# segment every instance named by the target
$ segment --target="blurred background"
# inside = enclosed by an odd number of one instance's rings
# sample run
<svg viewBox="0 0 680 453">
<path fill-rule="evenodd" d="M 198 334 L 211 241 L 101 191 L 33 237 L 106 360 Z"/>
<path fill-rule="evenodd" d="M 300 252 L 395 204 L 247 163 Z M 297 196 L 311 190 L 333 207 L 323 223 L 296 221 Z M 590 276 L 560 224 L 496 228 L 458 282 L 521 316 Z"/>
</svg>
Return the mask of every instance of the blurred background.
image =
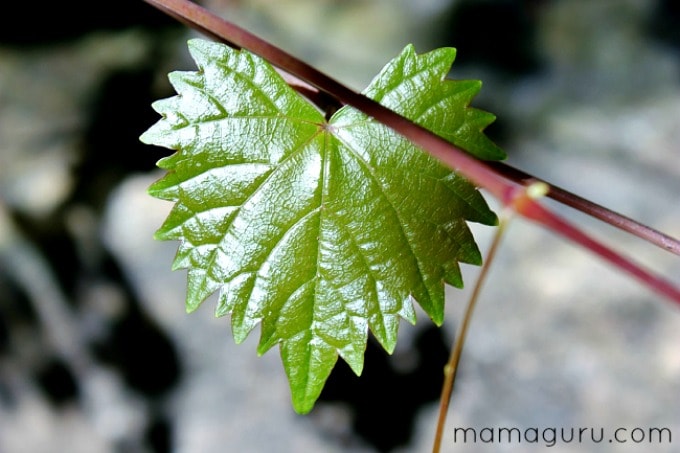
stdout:
<svg viewBox="0 0 680 453">
<path fill-rule="evenodd" d="M 391 357 L 369 343 L 364 375 L 357 379 L 339 362 L 312 414 L 295 415 L 277 350 L 256 357 L 257 333 L 237 347 L 232 340 L 228 319 L 214 319 L 214 298 L 191 316 L 184 311 L 185 272 L 169 270 L 177 245 L 151 239 L 171 206 L 146 194 L 146 188 L 161 175 L 154 163 L 170 151 L 142 145 L 137 137 L 158 119 L 150 102 L 173 94 L 167 82 L 168 71 L 195 69 L 186 52 L 186 40 L 197 35 L 140 0 L 123 0 L 110 5 L 83 1 L 17 3 L 0 28 L 0 452 L 342 452 L 425 452 L 431 450 L 443 367 L 468 290 L 450 290 L 445 326 L 437 330 L 422 312 L 417 326 L 403 325 L 397 350 Z M 207 0 L 202 4 L 359 90 L 410 41 L 421 52 L 444 45 L 459 49 L 451 77 L 481 79 L 485 84 L 474 105 L 498 115 L 488 134 L 509 152 L 509 164 L 680 238 L 680 3 L 673 0 Z M 553 452 L 677 451 L 680 436 L 680 309 L 582 250 L 521 218 L 511 225 L 477 309 L 462 361 L 444 440 L 444 451 L 543 451 L 545 444 L 466 444 L 453 439 L 453 427 L 580 428 L 670 428 L 674 443 L 557 443 Z M 596 236 L 680 285 L 680 258 L 563 207 L 547 203 Z M 487 250 L 493 229 L 472 225 L 482 252 Z M 479 269 L 466 267 L 463 272 L 470 288 Z"/>
</svg>

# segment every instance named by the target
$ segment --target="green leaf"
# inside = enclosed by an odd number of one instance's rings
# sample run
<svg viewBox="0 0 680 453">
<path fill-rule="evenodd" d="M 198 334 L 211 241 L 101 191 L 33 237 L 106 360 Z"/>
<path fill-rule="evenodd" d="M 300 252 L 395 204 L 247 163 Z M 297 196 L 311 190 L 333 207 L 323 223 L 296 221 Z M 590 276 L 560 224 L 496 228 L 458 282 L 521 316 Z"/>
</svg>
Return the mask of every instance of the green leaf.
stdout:
<svg viewBox="0 0 680 453">
<path fill-rule="evenodd" d="M 482 258 L 465 221 L 494 225 L 497 219 L 474 186 L 392 131 L 354 109 L 344 106 L 327 122 L 322 113 L 291 89 L 267 63 L 247 52 L 200 40 L 191 40 L 188 47 L 200 71 L 171 73 L 169 79 L 179 95 L 152 104 L 163 118 L 142 135 L 141 141 L 178 150 L 158 164 L 169 172 L 149 189 L 152 196 L 177 202 L 155 237 L 181 241 L 173 268 L 188 268 L 187 311 L 193 311 L 210 295 L 219 290 L 217 316 L 230 314 L 234 340 L 241 343 L 257 324 L 261 324 L 259 355 L 278 343 L 290 383 L 294 408 L 303 414 L 312 408 L 339 355 L 360 375 L 369 329 L 389 353 L 394 350 L 400 318 L 415 323 L 414 298 L 438 326 L 444 319 L 444 281 L 459 287 L 463 285 L 458 262 L 480 264 Z M 480 88 L 480 82 L 445 80 L 456 51 L 447 47 L 419 56 L 410 45 L 373 80 L 364 93 L 483 159 L 497 159 L 505 156 L 481 131 L 495 117 L 467 106 Z"/>
</svg>

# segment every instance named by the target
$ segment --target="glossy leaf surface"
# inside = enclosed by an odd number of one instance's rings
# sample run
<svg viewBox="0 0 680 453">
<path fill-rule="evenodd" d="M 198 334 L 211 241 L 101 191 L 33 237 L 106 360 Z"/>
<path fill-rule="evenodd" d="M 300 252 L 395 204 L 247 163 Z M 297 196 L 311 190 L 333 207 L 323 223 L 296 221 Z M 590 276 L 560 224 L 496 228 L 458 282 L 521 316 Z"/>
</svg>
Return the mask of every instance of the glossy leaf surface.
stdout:
<svg viewBox="0 0 680 453">
<path fill-rule="evenodd" d="M 261 323 L 260 355 L 278 343 L 290 383 L 294 408 L 301 413 L 311 410 L 339 354 L 357 374 L 361 373 L 369 328 L 389 353 L 395 348 L 400 318 L 415 323 L 414 298 L 438 326 L 443 320 L 445 282 L 462 287 L 459 262 L 479 264 L 482 258 L 465 221 L 495 225 L 496 219 L 475 187 L 392 131 L 348 106 L 337 111 L 329 121 L 310 103 L 290 88 L 268 64 L 252 54 L 202 40 L 191 40 L 188 47 L 200 71 L 170 73 L 170 80 L 179 95 L 153 104 L 163 118 L 142 135 L 142 141 L 178 151 L 158 163 L 169 172 L 149 189 L 152 196 L 177 202 L 156 237 L 181 241 L 173 268 L 188 268 L 187 311 L 195 310 L 210 294 L 219 291 L 217 316 L 230 314 L 234 340 L 241 343 L 256 325 Z M 500 159 L 505 155 L 481 132 L 495 117 L 468 106 L 480 88 L 480 82 L 444 80 L 455 57 L 455 49 L 443 48 L 418 56 L 410 45 L 380 73 L 363 93 L 483 159 Z"/>
</svg>

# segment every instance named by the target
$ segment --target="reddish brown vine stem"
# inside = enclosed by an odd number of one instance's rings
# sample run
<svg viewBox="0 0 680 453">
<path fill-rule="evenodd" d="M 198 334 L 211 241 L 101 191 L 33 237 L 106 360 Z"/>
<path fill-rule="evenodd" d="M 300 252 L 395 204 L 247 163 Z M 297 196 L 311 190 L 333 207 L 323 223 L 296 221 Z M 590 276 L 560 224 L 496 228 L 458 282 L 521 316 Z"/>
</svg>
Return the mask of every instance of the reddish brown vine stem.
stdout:
<svg viewBox="0 0 680 453">
<path fill-rule="evenodd" d="M 362 109 L 351 102 L 342 102 L 345 95 L 362 97 L 322 74 L 315 69 L 235 25 L 228 22 L 197 5 L 186 0 L 144 0 L 175 18 L 210 37 L 236 48 L 243 47 L 263 57 L 285 71 L 287 82 L 296 90 L 319 106 L 324 111 L 330 106 L 338 107 L 346 103 Z M 674 254 L 680 255 L 680 241 L 650 227 L 576 195 L 556 186 L 552 186 L 548 197 L 632 234 Z M 529 181 L 540 180 L 535 177 L 501 162 L 485 162 L 491 169 L 509 180 L 526 186 Z M 316 79 L 322 91 L 317 90 L 297 77 L 294 68 L 301 72 L 302 80 L 306 74 L 310 82 Z"/>
<path fill-rule="evenodd" d="M 643 239 L 663 249 L 680 256 L 680 241 L 674 238 L 602 206 L 585 199 L 555 185 L 550 185 L 550 191 L 547 196 L 561 203 Z M 539 179 L 527 173 L 501 162 L 488 162 L 489 166 L 496 170 L 508 179 L 526 185 Z"/>
<path fill-rule="evenodd" d="M 192 27 L 210 36 L 235 47 L 245 49 L 258 55 L 281 69 L 341 102 L 352 106 L 399 133 L 451 168 L 459 172 L 475 184 L 485 189 L 505 204 L 511 204 L 518 213 L 543 225 L 590 250 L 615 266 L 637 278 L 653 290 L 680 304 L 680 289 L 644 269 L 629 259 L 598 242 L 533 200 L 528 200 L 519 204 L 513 202 L 516 194 L 523 190 L 520 186 L 526 185 L 528 179 L 537 180 L 515 169 L 498 170 L 499 164 L 490 165 L 471 156 L 447 141 L 366 97 L 348 88 L 300 60 L 245 30 L 211 13 L 207 10 L 187 0 L 144 0 Z M 580 209 L 583 199 L 572 197 L 573 207 L 598 218 L 603 218 L 592 213 L 603 209 L 588 201 L 589 209 Z M 645 237 L 649 241 L 668 250 L 680 253 L 680 242 L 664 235 L 669 239 L 664 245 Z M 615 226 L 631 223 L 629 219 L 607 210 L 614 217 L 621 218 L 620 222 L 604 220 Z M 567 191 L 552 189 L 547 195 L 553 197 Z M 644 238 L 634 227 L 633 234 Z M 634 222 L 648 230 L 652 229 Z"/>
</svg>

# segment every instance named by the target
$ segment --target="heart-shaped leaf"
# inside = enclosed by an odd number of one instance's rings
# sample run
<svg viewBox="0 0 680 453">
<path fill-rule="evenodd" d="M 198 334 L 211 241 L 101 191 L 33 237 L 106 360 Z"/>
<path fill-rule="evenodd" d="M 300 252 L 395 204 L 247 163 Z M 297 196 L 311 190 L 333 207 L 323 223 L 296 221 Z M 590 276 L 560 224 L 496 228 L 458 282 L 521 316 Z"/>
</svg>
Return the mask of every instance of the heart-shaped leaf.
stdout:
<svg viewBox="0 0 680 453">
<path fill-rule="evenodd" d="M 414 298 L 437 325 L 443 323 L 445 282 L 462 287 L 459 262 L 479 264 L 482 258 L 465 221 L 495 225 L 496 219 L 475 187 L 396 133 L 349 106 L 338 110 L 327 122 L 322 112 L 290 88 L 266 62 L 247 52 L 200 40 L 192 40 L 188 45 L 200 71 L 171 73 L 170 80 L 179 95 L 153 104 L 163 118 L 140 137 L 144 142 L 178 150 L 158 163 L 169 173 L 149 189 L 152 196 L 177 202 L 156 237 L 181 241 L 173 268 L 188 268 L 187 310 L 194 310 L 211 294 L 219 289 L 217 315 L 230 314 L 234 338 L 241 343 L 255 326 L 261 323 L 260 355 L 278 343 L 292 391 L 294 409 L 302 413 L 311 410 L 339 354 L 357 374 L 361 373 L 369 329 L 389 353 L 395 348 L 400 318 L 415 323 Z M 505 155 L 481 132 L 495 117 L 468 106 L 481 87 L 478 81 L 446 81 L 456 50 L 443 48 L 418 56 L 410 45 L 373 80 L 365 94 L 483 159 L 500 159 Z"/>
</svg>

